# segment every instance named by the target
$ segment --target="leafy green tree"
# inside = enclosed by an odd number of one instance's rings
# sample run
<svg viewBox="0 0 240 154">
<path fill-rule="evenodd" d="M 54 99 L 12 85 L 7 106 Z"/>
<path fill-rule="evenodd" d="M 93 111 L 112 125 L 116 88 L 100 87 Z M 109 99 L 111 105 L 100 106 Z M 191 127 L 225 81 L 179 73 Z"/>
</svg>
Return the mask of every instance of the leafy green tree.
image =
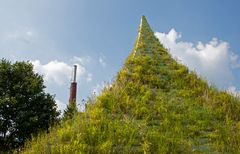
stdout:
<svg viewBox="0 0 240 154">
<path fill-rule="evenodd" d="M 77 112 L 76 102 L 71 102 L 64 111 L 63 120 L 66 120 L 74 118 L 73 117 Z"/>
<path fill-rule="evenodd" d="M 0 60 L 0 149 L 6 151 L 18 147 L 24 143 L 27 139 L 31 138 L 32 135 L 36 134 L 40 131 L 47 131 L 51 125 L 55 123 L 58 118 L 59 114 L 56 108 L 56 104 L 54 100 L 54 96 L 44 92 L 45 87 L 43 79 L 41 75 L 34 73 L 32 64 L 28 62 L 18 62 L 12 63 L 4 59 Z"/>
</svg>

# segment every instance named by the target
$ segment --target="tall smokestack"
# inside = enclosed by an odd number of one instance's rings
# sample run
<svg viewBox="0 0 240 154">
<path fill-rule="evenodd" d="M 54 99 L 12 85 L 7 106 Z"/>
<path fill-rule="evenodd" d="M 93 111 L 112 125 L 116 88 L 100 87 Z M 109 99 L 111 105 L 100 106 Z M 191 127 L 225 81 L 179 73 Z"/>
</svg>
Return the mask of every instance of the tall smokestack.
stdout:
<svg viewBox="0 0 240 154">
<path fill-rule="evenodd" d="M 76 77 L 77 69 L 77 65 L 74 65 L 73 80 L 73 82 L 76 82 Z"/>
<path fill-rule="evenodd" d="M 72 103 L 76 104 L 76 101 L 77 87 L 76 77 L 77 73 L 77 65 L 74 65 L 73 76 L 73 78 L 71 84 L 70 91 L 69 104 L 69 106 L 71 102 Z"/>
</svg>

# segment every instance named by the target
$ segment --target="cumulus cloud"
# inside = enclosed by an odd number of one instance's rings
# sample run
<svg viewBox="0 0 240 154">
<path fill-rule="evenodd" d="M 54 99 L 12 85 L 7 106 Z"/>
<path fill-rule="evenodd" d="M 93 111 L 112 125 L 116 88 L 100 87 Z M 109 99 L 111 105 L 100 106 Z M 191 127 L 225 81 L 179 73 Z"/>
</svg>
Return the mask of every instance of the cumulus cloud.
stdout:
<svg viewBox="0 0 240 154">
<path fill-rule="evenodd" d="M 68 63 L 66 62 L 61 61 L 57 60 L 53 60 L 43 64 L 40 60 L 35 60 L 31 61 L 34 67 L 34 71 L 42 75 L 43 75 L 44 81 L 47 86 L 47 91 L 56 94 L 56 103 L 58 107 L 58 110 L 60 110 L 62 114 L 63 112 L 66 107 L 66 102 L 68 102 L 69 101 L 65 98 L 68 98 L 69 90 L 70 83 L 73 71 L 73 65 L 77 65 L 77 82 L 80 82 L 81 85 L 83 82 L 87 83 L 92 81 L 92 74 L 86 69 L 88 61 L 88 58 L 82 57 L 75 57 L 71 59 L 70 59 Z"/>
<path fill-rule="evenodd" d="M 73 69 L 73 64 L 69 64 L 61 61 L 55 60 L 49 62 L 45 64 L 43 64 L 39 61 L 41 60 L 33 60 L 35 61 L 31 61 L 34 66 L 34 68 L 35 72 L 36 72 L 43 75 L 44 79 L 45 82 L 49 83 L 53 83 L 61 86 L 62 85 L 63 85 L 70 82 Z M 76 64 L 78 66 L 77 73 L 77 80 L 82 79 L 87 80 L 85 81 L 90 82 L 92 79 L 92 74 L 88 72 L 87 71 L 83 65 L 79 63 L 73 63 Z"/>
<path fill-rule="evenodd" d="M 61 115 L 62 114 L 67 105 L 59 100 L 57 99 L 55 100 L 57 105 L 57 110 L 60 110 L 61 111 Z"/>
<path fill-rule="evenodd" d="M 210 83 L 215 85 L 221 88 L 225 88 L 226 89 L 233 84 L 234 80 L 235 80 L 232 69 L 240 66 L 238 60 L 238 56 L 229 50 L 229 45 L 227 42 L 221 41 L 214 37 L 210 42 L 206 43 L 199 42 L 196 44 L 189 42 L 180 41 L 182 35 L 175 31 L 175 29 L 171 29 L 168 33 L 164 33 L 156 32 L 155 34 L 162 44 L 168 49 L 172 56 L 182 63 L 188 66 L 190 70 L 195 71 L 203 77 L 207 79 Z"/>
<path fill-rule="evenodd" d="M 67 64 L 66 63 L 57 61 L 58 60 L 50 61 L 50 62 L 46 64 L 42 64 L 39 60 L 34 60 L 36 61 L 32 61 L 32 62 L 34 66 L 34 70 L 39 73 L 42 74 L 43 74 L 45 82 L 54 82 L 60 85 L 62 85 L 66 80 L 70 80 L 72 67 Z"/>
</svg>

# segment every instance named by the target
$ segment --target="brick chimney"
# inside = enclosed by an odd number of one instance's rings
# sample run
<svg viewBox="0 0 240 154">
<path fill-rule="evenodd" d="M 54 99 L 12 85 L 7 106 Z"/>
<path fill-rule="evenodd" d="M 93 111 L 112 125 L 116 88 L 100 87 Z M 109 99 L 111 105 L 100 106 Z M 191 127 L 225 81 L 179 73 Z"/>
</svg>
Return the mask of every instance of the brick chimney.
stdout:
<svg viewBox="0 0 240 154">
<path fill-rule="evenodd" d="M 73 76 L 72 83 L 71 81 L 70 91 L 69 104 L 69 106 L 71 102 L 72 103 L 76 104 L 76 100 L 77 90 L 77 86 L 76 77 L 77 69 L 77 65 L 74 65 Z"/>
</svg>

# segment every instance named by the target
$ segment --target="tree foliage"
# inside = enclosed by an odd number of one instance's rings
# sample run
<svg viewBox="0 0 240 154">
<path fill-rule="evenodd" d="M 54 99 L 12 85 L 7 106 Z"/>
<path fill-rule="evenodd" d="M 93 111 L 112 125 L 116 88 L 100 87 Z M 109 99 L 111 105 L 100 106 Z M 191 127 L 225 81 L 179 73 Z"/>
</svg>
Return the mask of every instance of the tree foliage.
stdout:
<svg viewBox="0 0 240 154">
<path fill-rule="evenodd" d="M 71 102 L 68 106 L 67 104 L 67 108 L 64 110 L 63 119 L 64 120 L 68 120 L 73 118 L 76 113 L 77 115 L 77 109 L 76 102 Z"/>
<path fill-rule="evenodd" d="M 52 95 L 45 93 L 44 88 L 45 88 L 42 76 L 36 73 L 34 73 L 32 64 L 28 62 L 18 62 L 12 63 L 4 59 L 0 60 L 0 150 L 10 150 L 11 148 L 15 148 L 21 145 L 28 139 L 33 135 L 41 131 L 48 130 L 51 125 L 55 122 L 59 114 L 59 113 L 56 109 L 56 104 Z"/>
</svg>

